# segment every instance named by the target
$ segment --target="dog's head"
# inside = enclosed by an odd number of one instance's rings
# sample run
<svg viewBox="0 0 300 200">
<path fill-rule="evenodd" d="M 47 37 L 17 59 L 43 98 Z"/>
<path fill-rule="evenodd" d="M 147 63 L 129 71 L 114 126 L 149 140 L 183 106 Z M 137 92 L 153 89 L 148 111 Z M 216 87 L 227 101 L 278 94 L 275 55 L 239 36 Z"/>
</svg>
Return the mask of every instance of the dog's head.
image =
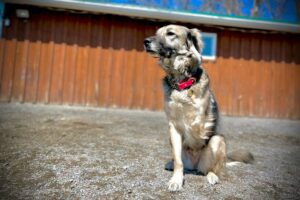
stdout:
<svg viewBox="0 0 300 200">
<path fill-rule="evenodd" d="M 183 26 L 175 25 L 169 25 L 159 28 L 155 35 L 147 38 L 144 41 L 144 47 L 146 51 L 151 55 L 160 59 L 160 63 L 165 70 L 170 68 L 174 69 L 174 62 L 176 62 L 176 57 L 179 56 L 189 55 L 191 59 L 191 62 L 195 63 L 195 59 L 199 63 L 201 62 L 201 58 L 200 54 L 202 50 L 203 46 L 199 29 L 189 29 Z"/>
</svg>

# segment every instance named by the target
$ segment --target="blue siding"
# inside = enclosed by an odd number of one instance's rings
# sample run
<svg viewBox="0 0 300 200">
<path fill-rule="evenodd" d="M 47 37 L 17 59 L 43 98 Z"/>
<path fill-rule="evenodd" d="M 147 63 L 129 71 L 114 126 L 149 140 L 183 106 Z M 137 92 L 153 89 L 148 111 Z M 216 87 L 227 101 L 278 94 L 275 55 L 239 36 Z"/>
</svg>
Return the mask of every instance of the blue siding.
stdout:
<svg viewBox="0 0 300 200">
<path fill-rule="evenodd" d="M 251 15 L 251 11 L 253 8 L 254 0 L 243 0 L 235 1 L 235 3 L 227 3 L 230 1 L 224 0 L 215 1 L 199 0 L 76 0 L 79 1 L 94 2 L 127 5 L 144 7 L 181 12 L 185 12 L 197 14 L 202 14 L 233 17 L 248 19 L 269 21 L 290 23 L 293 24 L 300 24 L 300 13 L 299 9 L 297 10 L 300 6 L 300 0 L 277 1 L 279 0 L 259 1 L 262 2 L 258 4 L 258 12 L 253 16 Z"/>
<path fill-rule="evenodd" d="M 0 0 L 0 38 L 2 38 L 3 23 L 4 8 L 4 4 L 2 0 Z"/>
</svg>

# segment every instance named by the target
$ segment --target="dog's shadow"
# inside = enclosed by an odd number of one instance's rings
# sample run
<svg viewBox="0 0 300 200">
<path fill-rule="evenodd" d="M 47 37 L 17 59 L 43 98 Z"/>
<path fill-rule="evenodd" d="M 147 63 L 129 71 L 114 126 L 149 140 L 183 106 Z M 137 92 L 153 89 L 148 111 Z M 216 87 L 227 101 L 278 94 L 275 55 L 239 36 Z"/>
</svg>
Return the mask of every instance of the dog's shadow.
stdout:
<svg viewBox="0 0 300 200">
<path fill-rule="evenodd" d="M 205 175 L 203 173 L 196 170 L 184 169 L 184 174 L 189 174 L 203 176 Z M 165 164 L 165 170 L 169 171 L 173 171 L 174 167 L 173 162 L 173 160 L 170 161 Z"/>
</svg>

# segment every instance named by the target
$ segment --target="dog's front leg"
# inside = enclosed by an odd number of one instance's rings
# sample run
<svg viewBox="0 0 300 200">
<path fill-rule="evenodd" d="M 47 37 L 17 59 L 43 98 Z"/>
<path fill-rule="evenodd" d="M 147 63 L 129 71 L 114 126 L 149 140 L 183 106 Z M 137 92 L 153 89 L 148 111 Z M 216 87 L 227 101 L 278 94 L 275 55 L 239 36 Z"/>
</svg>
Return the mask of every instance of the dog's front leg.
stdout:
<svg viewBox="0 0 300 200">
<path fill-rule="evenodd" d="M 174 168 L 173 175 L 169 182 L 168 189 L 171 191 L 177 191 L 181 189 L 183 184 L 183 170 L 182 153 L 182 135 L 177 131 L 172 122 L 169 122 L 170 134 L 171 141 L 173 154 L 174 164 Z"/>
</svg>

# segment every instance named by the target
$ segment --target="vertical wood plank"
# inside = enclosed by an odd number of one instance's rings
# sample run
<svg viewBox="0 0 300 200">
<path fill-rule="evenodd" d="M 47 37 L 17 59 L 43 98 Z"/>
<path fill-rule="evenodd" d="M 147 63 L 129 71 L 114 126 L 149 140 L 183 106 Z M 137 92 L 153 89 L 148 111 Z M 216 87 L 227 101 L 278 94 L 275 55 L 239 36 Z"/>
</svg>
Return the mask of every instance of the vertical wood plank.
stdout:
<svg viewBox="0 0 300 200">
<path fill-rule="evenodd" d="M 239 115 L 241 110 L 241 100 L 240 85 L 245 83 L 240 82 L 245 80 L 240 80 L 240 76 L 239 72 L 242 68 L 243 67 L 241 53 L 241 37 L 238 37 L 239 33 L 235 32 L 231 32 L 230 45 L 230 51 L 231 59 L 230 57 L 231 63 L 230 62 L 231 68 L 231 72 L 229 75 L 231 78 L 231 86 L 230 86 L 232 91 L 230 95 L 231 95 L 230 107 L 231 107 L 229 112 L 233 115 Z M 222 66 L 220 69 L 219 74 L 220 72 L 221 74 L 225 67 L 226 66 Z"/>
<path fill-rule="evenodd" d="M 135 65 L 136 46 L 138 42 L 137 40 L 130 40 L 126 39 L 124 45 L 125 49 L 124 56 L 124 61 L 123 59 L 124 65 L 123 76 L 121 84 L 121 94 L 120 92 L 121 97 L 120 106 L 128 108 L 131 104 L 133 95 L 133 86 L 135 78 L 133 74 L 134 74 L 135 67 L 139 67 Z M 132 23 L 126 23 L 125 29 L 124 38 L 136 38 L 137 34 L 136 23 L 134 22 Z"/>
<path fill-rule="evenodd" d="M 26 79 L 24 91 L 24 97 L 23 101 L 36 103 L 37 101 L 37 92 L 39 76 L 39 66 L 41 55 L 41 32 L 42 26 L 44 22 L 41 19 L 41 15 L 40 13 L 35 15 L 31 17 L 31 23 L 29 35 L 29 39 L 27 59 L 26 75 Z"/>
<path fill-rule="evenodd" d="M 295 110 L 297 110 L 297 105 L 298 103 L 299 105 L 299 100 L 297 104 L 296 102 L 295 101 L 300 99 L 297 98 L 297 89 L 296 91 L 297 86 L 296 85 L 299 79 L 299 72 L 297 75 L 297 68 L 299 68 L 299 64 L 297 67 L 297 57 L 299 56 L 299 52 L 297 52 L 297 47 L 299 44 L 297 41 L 295 36 L 294 36 L 292 37 L 291 38 L 290 48 L 291 50 L 291 62 L 289 65 L 289 76 L 288 74 L 289 82 L 289 87 L 287 88 L 288 100 L 288 108 L 287 106 L 288 114 L 289 118 L 294 118 L 295 116 Z"/>
<path fill-rule="evenodd" d="M 12 96 L 12 101 L 22 102 L 23 101 L 26 78 L 27 64 L 28 59 L 29 39 L 29 32 L 30 28 L 34 22 L 24 21 L 16 19 L 15 23 L 18 23 L 18 30 L 16 48 L 15 56 L 14 71 L 13 81 Z"/>
<path fill-rule="evenodd" d="M 294 96 L 293 100 L 289 105 L 292 109 L 292 114 L 290 115 L 292 119 L 300 119 L 300 104 L 299 106 L 300 98 L 300 74 L 300 60 L 299 56 L 300 48 L 300 38 L 299 34 L 295 34 L 294 36 L 293 34 L 293 44 L 292 49 L 294 57 L 294 60 L 291 67 L 293 68 L 293 75 L 292 80 L 293 83 L 290 87 L 294 88 Z"/>
<path fill-rule="evenodd" d="M 294 76 L 295 78 L 293 82 L 294 82 L 295 92 L 295 97 L 293 103 L 290 105 L 295 108 L 293 111 L 292 119 L 300 119 L 299 112 L 300 114 L 300 107 L 299 103 L 300 101 L 300 70 L 299 64 L 295 64 L 295 71 Z M 300 43 L 298 39 L 298 44 Z"/>
<path fill-rule="evenodd" d="M 74 88 L 73 104 L 83 105 L 86 101 L 86 94 L 87 74 L 87 70 L 89 59 L 88 48 L 86 48 L 90 41 L 90 30 L 91 26 L 90 20 L 90 16 L 81 16 L 79 19 L 79 33 L 78 44 L 76 62 L 76 66 Z"/>
<path fill-rule="evenodd" d="M 4 51 L 3 67 L 1 76 L 0 95 L 0 101 L 9 101 L 11 98 L 13 82 L 14 72 L 15 59 L 16 55 L 17 39 L 17 33 L 18 21 L 14 20 L 13 20 L 10 27 L 4 27 L 4 36 L 6 39 Z"/>
<path fill-rule="evenodd" d="M 278 35 L 274 35 L 272 39 L 272 46 L 277 48 L 272 48 L 272 63 L 274 66 L 274 81 L 272 87 L 273 96 L 272 100 L 273 99 L 271 107 L 271 116 L 273 116 L 277 118 L 281 116 L 280 110 L 279 107 L 284 106 L 282 102 L 282 97 L 286 96 L 284 92 L 281 88 L 282 85 L 285 85 L 283 81 L 284 80 L 283 75 L 284 75 L 283 70 L 283 66 L 281 62 L 281 50 L 283 47 L 283 40 Z"/>
<path fill-rule="evenodd" d="M 5 49 L 5 44 L 6 40 L 2 38 L 0 40 L 0 89 L 1 87 L 1 81 L 2 73 L 4 66 L 4 62 L 3 64 L 4 59 Z"/>
<path fill-rule="evenodd" d="M 219 65 L 221 68 L 226 66 L 226 70 L 224 69 L 220 69 L 222 74 L 219 79 L 220 87 L 220 92 L 218 96 L 220 111 L 224 113 L 229 113 L 229 104 L 232 103 L 228 101 L 229 97 L 228 92 L 228 87 L 230 83 L 231 79 L 229 73 L 230 73 L 228 67 L 229 67 L 227 63 L 230 56 L 229 54 L 230 50 L 230 34 L 227 32 L 222 32 L 220 35 L 220 51 Z"/>
<path fill-rule="evenodd" d="M 263 35 L 262 41 L 261 45 L 262 45 L 261 49 L 262 55 L 262 59 L 260 62 L 261 68 L 261 72 L 264 80 L 261 84 L 262 91 L 264 91 L 261 98 L 262 99 L 261 101 L 260 112 L 262 116 L 267 116 L 269 115 L 267 107 L 267 105 L 270 101 L 270 93 L 269 89 L 270 83 L 270 75 L 269 71 L 270 71 L 268 63 L 270 59 L 269 57 L 270 53 L 271 45 L 269 38 L 268 40 L 268 35 Z"/>
<path fill-rule="evenodd" d="M 162 88 L 161 83 L 162 83 L 160 74 L 160 67 L 157 63 L 157 59 L 152 57 L 148 55 L 145 56 L 147 56 L 145 60 L 145 75 L 144 82 L 145 92 L 143 98 L 143 107 L 146 108 L 153 110 L 157 105 L 157 101 L 162 99 L 157 99 L 158 95 L 157 96 L 158 88 Z M 155 34 L 155 31 L 149 26 L 145 26 L 145 37 L 147 37 Z M 143 49 L 143 40 L 139 42 L 140 49 Z"/>
<path fill-rule="evenodd" d="M 102 49 L 100 63 L 99 68 L 100 66 L 100 76 L 99 83 L 100 87 L 99 98 L 99 105 L 101 106 L 105 106 L 109 105 L 110 94 L 111 84 L 110 86 L 111 70 L 111 64 L 113 59 L 112 54 L 113 49 L 112 47 L 113 43 L 113 39 L 112 35 L 114 34 L 114 30 L 112 26 L 112 22 L 111 18 L 107 18 L 103 20 L 103 26 L 101 27 L 103 30 L 103 36 L 101 44 Z"/>
<path fill-rule="evenodd" d="M 67 26 L 65 26 L 66 22 L 66 14 L 61 12 L 60 12 L 56 14 L 56 22 L 54 32 L 54 48 L 52 64 L 52 74 L 50 84 L 51 82 L 50 89 L 49 98 L 49 102 L 52 103 L 58 104 L 62 103 L 63 94 L 63 78 L 64 70 L 65 52 L 66 46 L 65 41 L 67 36 L 66 31 Z"/>
<path fill-rule="evenodd" d="M 280 84 L 280 87 L 279 92 L 284 95 L 281 95 L 281 99 L 282 105 L 277 108 L 279 113 L 281 113 L 281 117 L 286 118 L 288 117 L 288 113 L 286 112 L 286 108 L 289 107 L 288 97 L 287 99 L 285 95 L 286 95 L 288 96 L 288 87 L 289 89 L 288 80 L 290 79 L 288 75 L 288 72 L 290 68 L 289 63 L 288 65 L 289 59 L 288 58 L 291 53 L 291 47 L 290 49 L 291 40 L 292 39 L 281 36 L 282 40 L 283 40 L 282 44 L 281 53 L 281 63 L 280 63 L 282 67 L 282 84 Z"/>
<path fill-rule="evenodd" d="M 44 22 L 41 32 L 42 34 L 41 54 L 39 72 L 37 99 L 38 102 L 45 103 L 49 103 L 50 82 L 52 74 L 53 59 L 54 41 L 53 43 L 54 38 L 55 16 L 53 13 L 52 15 L 50 11 L 46 14 L 41 16 L 41 17 Z"/>
<path fill-rule="evenodd" d="M 63 101 L 62 99 L 63 104 L 67 104 L 71 105 L 73 101 L 74 84 L 76 67 L 77 53 L 78 46 L 77 43 L 79 36 L 79 16 L 73 14 L 69 14 L 66 23 L 67 28 L 66 33 L 67 37 L 65 39 L 66 44 L 65 51 L 63 81 Z"/>
<path fill-rule="evenodd" d="M 123 73 L 124 65 L 124 48 L 125 40 L 129 38 L 124 38 L 125 32 L 125 30 L 123 26 L 125 21 L 121 20 L 114 20 L 113 23 L 113 32 L 112 39 L 113 37 L 112 48 L 113 46 L 112 55 L 113 59 L 112 60 L 111 66 L 107 66 L 109 67 L 111 71 L 110 82 L 110 97 L 108 103 L 108 105 L 115 107 L 120 104 L 120 99 L 121 87 L 123 87 L 118 84 L 122 83 L 122 79 L 125 78 Z"/>
<path fill-rule="evenodd" d="M 253 82 L 254 82 L 251 87 L 252 87 L 252 93 L 250 101 L 250 115 L 253 116 L 258 115 L 259 113 L 262 101 L 262 94 L 263 92 L 261 87 L 261 83 L 264 75 L 261 72 L 261 68 L 260 64 L 261 58 L 261 40 L 262 34 L 252 34 L 250 52 L 252 56 L 251 62 L 253 67 Z"/>
<path fill-rule="evenodd" d="M 101 90 L 99 83 L 100 64 L 101 54 L 102 49 L 100 46 L 103 34 L 101 27 L 102 19 L 102 17 L 97 16 L 93 16 L 91 19 L 91 38 L 89 52 L 89 58 L 91 62 L 88 63 L 88 68 L 87 91 L 87 98 L 86 96 L 87 105 L 96 106 L 98 105 L 99 93 L 100 88 Z"/>
<path fill-rule="evenodd" d="M 144 85 L 144 80 L 146 75 L 145 72 L 145 64 L 146 56 L 150 56 L 141 51 L 142 50 L 138 50 L 136 53 L 135 68 L 134 75 L 135 79 L 133 87 L 133 98 L 132 105 L 129 107 L 136 108 L 142 108 L 143 102 L 143 98 L 145 90 Z M 139 24 L 137 26 L 137 30 L 139 30 L 137 34 L 137 41 L 143 41 L 146 36 L 144 30 L 143 25 Z"/>
<path fill-rule="evenodd" d="M 250 39 L 249 34 L 243 34 L 243 36 L 241 39 L 241 58 L 242 56 L 241 63 L 242 61 L 240 68 L 241 68 L 241 72 L 237 77 L 239 78 L 240 82 L 240 96 L 238 97 L 241 97 L 240 102 L 240 110 L 239 115 L 244 115 L 249 114 L 249 97 L 252 89 L 253 75 L 251 68 L 250 61 L 249 53 L 251 37 Z"/>
</svg>

